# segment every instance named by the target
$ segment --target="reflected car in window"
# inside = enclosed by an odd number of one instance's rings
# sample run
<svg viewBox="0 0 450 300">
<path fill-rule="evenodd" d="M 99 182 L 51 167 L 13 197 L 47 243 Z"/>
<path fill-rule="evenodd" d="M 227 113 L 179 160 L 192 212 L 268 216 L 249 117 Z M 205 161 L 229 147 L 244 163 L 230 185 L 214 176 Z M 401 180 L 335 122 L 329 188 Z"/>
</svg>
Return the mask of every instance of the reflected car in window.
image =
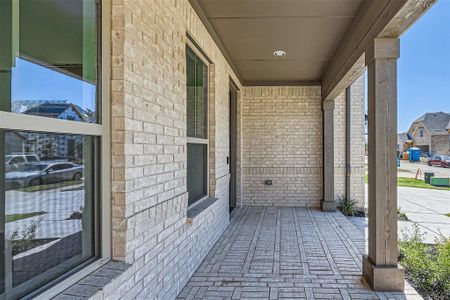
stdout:
<svg viewBox="0 0 450 300">
<path fill-rule="evenodd" d="M 5 175 L 6 185 L 11 188 L 16 188 L 61 182 L 73 180 L 80 180 L 83 176 L 83 166 L 68 162 L 61 162 L 59 163 L 44 164 L 46 163 L 29 164 L 25 165 L 20 171 L 10 172 Z"/>
<path fill-rule="evenodd" d="M 5 171 L 8 172 L 16 170 L 23 168 L 26 164 L 35 163 L 40 161 L 39 156 L 38 156 L 34 154 L 12 154 L 10 155 L 6 155 L 5 158 Z"/>
</svg>

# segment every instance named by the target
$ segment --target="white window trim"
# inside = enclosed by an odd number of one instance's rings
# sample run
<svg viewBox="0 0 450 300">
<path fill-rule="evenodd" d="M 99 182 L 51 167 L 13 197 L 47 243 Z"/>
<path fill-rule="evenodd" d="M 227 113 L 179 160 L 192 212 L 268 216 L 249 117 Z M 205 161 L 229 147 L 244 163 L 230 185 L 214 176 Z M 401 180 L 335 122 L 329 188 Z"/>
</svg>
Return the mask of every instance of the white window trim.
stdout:
<svg viewBox="0 0 450 300">
<path fill-rule="evenodd" d="M 210 127 L 210 100 L 209 96 L 210 86 L 210 79 L 211 61 L 205 57 L 198 47 L 189 37 L 186 40 L 186 44 L 188 48 L 192 50 L 202 62 L 206 65 L 207 69 L 207 83 L 206 104 L 207 102 L 206 134 L 207 138 L 206 139 L 191 137 L 186 136 L 186 140 L 187 144 L 207 144 L 207 150 L 206 167 L 207 169 L 206 192 L 205 196 L 197 200 L 193 203 L 187 207 L 188 210 L 198 205 L 207 199 L 211 197 L 210 194 L 210 147 L 209 143 Z"/>
<path fill-rule="evenodd" d="M 101 152 L 100 191 L 101 195 L 100 204 L 100 221 L 99 219 L 100 231 L 99 258 L 82 269 L 39 294 L 33 299 L 49 299 L 59 294 L 106 263 L 111 260 L 111 169 L 110 171 L 111 152 L 110 123 L 111 125 L 110 110 L 110 73 L 111 65 L 110 61 L 111 23 L 111 0 L 102 0 L 101 7 L 101 37 L 102 41 L 101 56 L 101 79 L 100 83 L 101 93 L 101 124 L 95 124 L 70 121 L 28 115 L 18 114 L 10 112 L 0 112 L 0 129 L 6 129 L 33 131 L 39 131 L 55 133 L 63 133 L 87 135 L 100 137 Z"/>
</svg>

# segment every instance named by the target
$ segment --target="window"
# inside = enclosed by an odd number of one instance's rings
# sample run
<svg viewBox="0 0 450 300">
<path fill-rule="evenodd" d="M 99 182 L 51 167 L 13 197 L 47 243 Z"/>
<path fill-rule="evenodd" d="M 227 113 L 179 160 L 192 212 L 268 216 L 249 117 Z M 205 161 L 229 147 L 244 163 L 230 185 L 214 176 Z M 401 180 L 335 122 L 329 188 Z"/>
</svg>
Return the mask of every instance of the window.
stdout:
<svg viewBox="0 0 450 300">
<path fill-rule="evenodd" d="M 38 159 L 34 156 L 28 155 L 30 156 L 25 156 L 27 157 L 27 161 L 30 162 L 36 162 L 37 160 Z"/>
<path fill-rule="evenodd" d="M 207 185 L 208 187 L 208 133 L 207 76 L 207 67 L 204 61 L 191 48 L 187 47 L 186 54 L 187 65 L 186 69 L 187 73 L 187 176 L 188 204 L 191 205 L 197 201 L 207 196 L 208 192 Z"/>
<path fill-rule="evenodd" d="M 100 73 L 101 69 L 100 42 L 100 0 L 73 0 L 69 1 L 51 0 L 0 0 L 0 249 L 0 299 L 15 299 L 34 296 L 56 288 L 59 283 L 100 258 L 110 256 L 103 238 L 108 239 L 104 228 L 100 226 L 100 215 L 107 215 L 101 199 L 108 197 L 103 184 L 108 181 L 108 159 L 103 157 L 102 152 L 107 151 L 109 129 L 103 125 L 108 115 L 101 113 Z"/>
<path fill-rule="evenodd" d="M 60 2 L 53 0 L 42 0 L 38 1 L 26 0 L 17 1 L 13 0 L 2 0 L 1 9 L 8 9 L 7 6 L 12 6 L 10 29 L 14 32 L 11 41 L 11 47 L 9 73 L 11 94 L 8 100 L 3 99 L 0 109 L 17 113 L 84 122 L 96 123 L 98 119 L 97 96 L 97 45 L 95 0 L 77 0 Z M 6 62 L 8 54 L 2 48 L 2 61 Z M 2 34 L 6 34 L 6 28 Z"/>
</svg>

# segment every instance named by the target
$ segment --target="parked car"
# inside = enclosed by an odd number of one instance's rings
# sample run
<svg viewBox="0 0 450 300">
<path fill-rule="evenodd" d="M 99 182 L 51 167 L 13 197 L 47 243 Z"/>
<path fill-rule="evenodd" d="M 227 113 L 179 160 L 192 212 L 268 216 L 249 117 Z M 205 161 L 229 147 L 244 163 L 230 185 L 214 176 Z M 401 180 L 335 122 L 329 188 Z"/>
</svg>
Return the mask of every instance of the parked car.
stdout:
<svg viewBox="0 0 450 300">
<path fill-rule="evenodd" d="M 35 163 L 39 162 L 40 160 L 39 156 L 35 154 L 11 154 L 5 156 L 5 171 L 8 172 L 12 171 L 17 170 L 25 166 L 26 164 Z"/>
<path fill-rule="evenodd" d="M 442 156 L 441 162 L 441 166 L 445 168 L 449 168 L 450 166 L 450 156 Z"/>
<path fill-rule="evenodd" d="M 442 166 L 442 160 L 443 156 L 437 155 L 430 157 L 427 162 L 428 165 L 431 166 Z"/>
<path fill-rule="evenodd" d="M 59 162 L 57 163 L 46 164 L 44 163 L 28 164 L 18 171 L 6 173 L 5 177 L 6 185 L 11 188 L 15 188 L 31 186 L 74 180 L 78 180 L 82 179 L 84 167 L 83 166 L 68 162 Z"/>
</svg>

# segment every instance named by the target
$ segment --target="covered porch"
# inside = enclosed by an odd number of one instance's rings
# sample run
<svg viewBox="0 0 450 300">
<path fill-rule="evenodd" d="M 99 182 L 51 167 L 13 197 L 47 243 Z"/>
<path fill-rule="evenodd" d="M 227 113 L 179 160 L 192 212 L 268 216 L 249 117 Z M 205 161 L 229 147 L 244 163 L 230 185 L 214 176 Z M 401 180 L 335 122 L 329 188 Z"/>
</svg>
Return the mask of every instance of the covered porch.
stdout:
<svg viewBox="0 0 450 300">
<path fill-rule="evenodd" d="M 362 275 L 362 256 L 365 252 L 365 237 L 340 212 L 324 213 L 316 209 L 311 209 L 288 207 L 242 207 L 232 216 L 231 223 L 179 295 L 177 299 L 383 299 L 422 299 L 407 283 L 403 292 L 374 292 Z"/>
<path fill-rule="evenodd" d="M 51 22 L 44 22 L 48 10 L 31 1 L 0 1 L 5 9 L 0 10 L 1 21 L 7 24 L 0 37 L 7 53 L 0 57 L 0 143 L 0 157 L 12 156 L 18 149 L 34 151 L 50 136 L 49 149 L 60 144 L 61 154 L 40 151 L 41 160 L 75 160 L 62 135 L 76 135 L 87 142 L 71 142 L 82 158 L 76 160 L 86 172 L 69 178 L 79 186 L 61 190 L 33 181 L 31 191 L 15 186 L 0 189 L 0 204 L 32 200 L 33 204 L 21 206 L 8 214 L 49 213 L 42 218 L 58 214 L 58 220 L 50 218 L 42 238 L 54 238 L 55 245 L 4 257 L 4 285 L 0 299 L 17 299 L 24 296 L 45 299 L 278 299 L 282 298 L 399 299 L 420 297 L 406 284 L 402 267 L 398 265 L 397 234 L 397 60 L 400 55 L 400 37 L 436 0 L 104 0 L 56 1 L 42 1 L 52 8 Z M 13 58 L 23 56 L 33 64 L 92 85 L 91 95 L 95 113 L 86 106 L 85 122 L 64 114 L 53 119 L 39 111 L 36 116 L 21 106 L 25 99 L 12 99 L 15 76 Z M 364 96 L 366 82 L 368 94 L 368 237 L 364 236 L 336 209 L 344 197 L 364 205 L 365 108 Z M 24 256 L 33 257 L 34 250 L 49 258 L 59 258 L 36 278 L 33 266 L 24 263 L 24 270 L 11 267 Z M 70 234 L 80 235 L 75 247 L 64 246 L 63 236 L 49 234 L 71 222 Z M 28 274 L 22 285 L 15 286 L 12 277 Z M 5 182 L 7 173 L 0 160 L 0 182 Z M 74 267 L 66 263 L 76 248 Z M 59 47 L 42 42 L 49 36 Z M 85 104 L 83 96 L 68 103 Z M 59 43 L 61 36 L 76 44 Z M 3 219 L 3 238 L 9 234 Z M 59 203 L 72 203 L 61 211 Z M 64 23 L 74 31 L 65 32 Z M 44 24 L 43 30 L 33 24 Z"/>
</svg>

